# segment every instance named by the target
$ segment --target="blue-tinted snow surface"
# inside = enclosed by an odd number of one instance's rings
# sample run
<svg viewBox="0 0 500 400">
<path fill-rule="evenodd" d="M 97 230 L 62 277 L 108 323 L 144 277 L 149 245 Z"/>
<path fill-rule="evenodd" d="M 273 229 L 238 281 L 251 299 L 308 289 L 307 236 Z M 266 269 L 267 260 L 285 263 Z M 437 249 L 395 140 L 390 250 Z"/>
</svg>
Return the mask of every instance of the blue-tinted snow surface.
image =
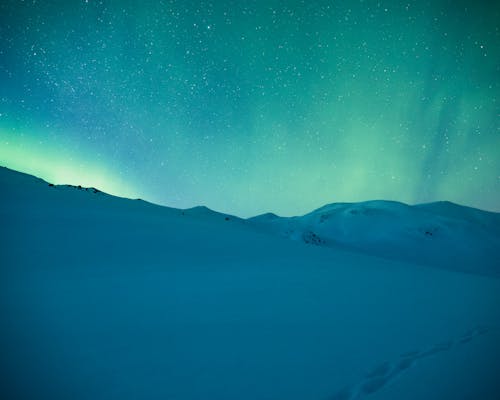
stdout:
<svg viewBox="0 0 500 400">
<path fill-rule="evenodd" d="M 348 249 L 385 258 L 394 259 L 452 270 L 491 275 L 500 277 L 500 262 L 499 258 L 500 238 L 500 214 L 457 205 L 450 202 L 439 202 L 412 206 L 392 201 L 370 201 L 359 203 L 338 203 L 327 205 L 306 215 L 297 217 L 278 217 L 272 214 L 266 214 L 252 218 L 248 221 L 262 230 L 295 240 L 326 247 Z"/>
<path fill-rule="evenodd" d="M 500 280 L 492 276 L 462 273 L 319 246 L 311 246 L 256 230 L 254 223 L 201 208 L 179 210 L 113 197 L 91 189 L 49 185 L 41 180 L 1 168 L 0 173 L 0 390 L 2 399 L 242 399 L 326 399 L 498 399 L 500 362 Z"/>
</svg>

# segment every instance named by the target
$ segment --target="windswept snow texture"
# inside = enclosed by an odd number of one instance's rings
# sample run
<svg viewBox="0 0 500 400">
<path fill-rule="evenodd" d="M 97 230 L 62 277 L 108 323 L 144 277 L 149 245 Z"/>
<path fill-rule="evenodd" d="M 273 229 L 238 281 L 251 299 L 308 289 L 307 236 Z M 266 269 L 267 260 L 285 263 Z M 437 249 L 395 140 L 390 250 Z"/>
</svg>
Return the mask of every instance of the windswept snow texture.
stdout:
<svg viewBox="0 0 500 400">
<path fill-rule="evenodd" d="M 496 241 L 497 216 L 444 203 L 411 207 L 390 203 L 328 206 L 307 216 L 315 232 L 298 234 L 321 245 L 307 245 L 256 229 L 256 223 L 198 207 L 187 211 L 161 207 L 142 201 L 117 198 L 95 190 L 69 186 L 52 186 L 37 178 L 0 168 L 0 398 L 5 399 L 63 399 L 280 400 L 347 400 L 500 399 L 500 279 L 483 273 L 494 271 L 493 262 L 485 269 L 480 256 L 475 263 L 479 275 L 429 267 L 324 246 L 337 237 L 332 223 L 325 231 L 317 230 L 323 214 L 345 223 L 338 231 L 349 245 L 359 240 L 364 248 L 369 244 L 395 242 L 400 231 L 402 244 L 395 251 L 434 240 L 418 229 L 435 229 L 443 259 L 483 240 Z M 351 211 L 365 214 L 373 222 L 365 224 Z M 465 230 L 467 226 L 480 236 L 474 239 Z M 454 238 L 468 239 L 451 248 Z M 272 214 L 258 219 L 280 220 Z"/>
<path fill-rule="evenodd" d="M 360 203 L 340 203 L 327 205 L 308 214 L 298 217 L 279 217 L 273 214 L 265 214 L 248 220 L 263 229 L 291 239 L 327 247 L 350 249 L 381 257 L 472 273 L 500 276 L 500 262 L 499 258 L 500 240 L 500 214 L 457 205 L 449 202 L 441 202 L 410 206 L 402 203 L 389 201 L 371 201 Z"/>
</svg>

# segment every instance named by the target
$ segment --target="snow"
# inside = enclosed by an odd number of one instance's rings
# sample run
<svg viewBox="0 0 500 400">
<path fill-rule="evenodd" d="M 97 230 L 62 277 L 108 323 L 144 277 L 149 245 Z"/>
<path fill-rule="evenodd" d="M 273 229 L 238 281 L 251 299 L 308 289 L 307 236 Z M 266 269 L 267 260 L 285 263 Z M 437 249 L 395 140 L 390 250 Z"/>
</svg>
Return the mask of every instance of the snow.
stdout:
<svg viewBox="0 0 500 400">
<path fill-rule="evenodd" d="M 339 203 L 327 205 L 304 216 L 287 218 L 278 217 L 267 214 L 251 218 L 250 221 L 265 231 L 292 239 L 327 247 L 350 249 L 377 256 L 448 269 L 481 274 L 500 276 L 500 264 L 498 253 L 500 246 L 500 214 L 464 207 L 448 202 L 442 202 L 411 206 L 399 202 L 378 200 L 359 203 Z"/>
<path fill-rule="evenodd" d="M 316 234 L 328 241 L 328 245 L 311 246 L 269 232 L 268 222 L 284 220 L 268 216 L 265 223 L 231 217 L 203 208 L 180 210 L 116 197 L 79 187 L 51 186 L 37 178 L 0 168 L 0 322 L 0 389 L 3 398 L 98 399 L 325 399 L 498 399 L 500 360 L 500 280 L 482 267 L 483 259 L 479 256 L 466 273 L 451 270 L 453 265 L 416 264 L 353 251 L 330 243 L 340 231 L 349 245 L 359 232 L 361 244 L 394 242 L 398 246 L 422 245 L 427 238 L 418 236 L 420 227 L 432 222 L 448 241 L 471 238 L 461 230 L 464 226 L 494 242 L 497 224 L 479 211 L 467 210 L 464 217 L 456 206 L 409 206 L 383 202 L 330 206 L 296 219 L 317 230 L 321 214 L 343 223 L 342 229 L 331 225 Z M 411 230 L 397 242 L 402 225 Z M 481 230 L 475 224 L 476 213 L 483 220 Z M 456 250 L 470 243 L 456 242 Z M 359 222 L 368 217 L 370 224 Z"/>
</svg>

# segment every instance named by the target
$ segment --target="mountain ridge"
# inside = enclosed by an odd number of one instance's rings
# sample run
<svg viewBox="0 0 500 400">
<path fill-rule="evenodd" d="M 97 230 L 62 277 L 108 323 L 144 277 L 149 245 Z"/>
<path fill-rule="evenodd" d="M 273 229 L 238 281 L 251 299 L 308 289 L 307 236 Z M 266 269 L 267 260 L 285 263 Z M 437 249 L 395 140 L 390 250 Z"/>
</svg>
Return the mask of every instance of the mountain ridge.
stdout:
<svg viewBox="0 0 500 400">
<path fill-rule="evenodd" d="M 134 202 L 145 203 L 148 207 L 159 208 L 163 212 L 206 221 L 210 219 L 235 223 L 257 231 L 286 238 L 291 240 L 322 247 L 358 252 L 379 257 L 465 272 L 500 276 L 500 262 L 498 252 L 500 245 L 500 213 L 491 212 L 460 205 L 447 201 L 410 205 L 401 202 L 384 200 L 373 200 L 355 203 L 333 203 L 327 204 L 301 216 L 281 217 L 273 213 L 267 213 L 245 219 L 233 215 L 215 211 L 205 206 L 198 206 L 181 209 L 151 203 L 137 198 Z M 70 189 L 74 192 L 81 192 L 126 202 L 133 200 L 110 195 L 98 189 L 72 185 L 54 185 L 34 176 L 2 167 L 0 174 L 4 186 L 11 184 L 22 185 L 22 182 L 37 182 L 37 191 L 42 187 L 58 190 Z"/>
<path fill-rule="evenodd" d="M 42 178 L 32 174 L 12 169 L 8 167 L 0 165 L 0 170 L 9 171 L 19 175 L 33 178 L 53 187 L 70 187 L 80 189 L 96 190 L 106 195 L 124 199 L 142 201 L 161 207 L 173 209 L 184 210 L 207 209 L 219 214 L 232 216 L 236 218 L 248 220 L 254 219 L 266 215 L 282 218 L 290 218 L 299 217 L 314 213 L 331 206 L 352 205 L 376 202 L 393 203 L 411 207 L 424 208 L 430 206 L 435 206 L 443 204 L 455 206 L 464 209 L 474 210 L 479 212 L 497 216 L 500 220 L 500 212 L 492 211 L 465 205 L 446 200 L 440 200 L 422 203 L 410 204 L 394 200 L 388 200 L 380 199 L 368 200 L 357 202 L 336 202 L 328 203 L 303 214 L 301 214 L 285 217 L 271 211 L 244 218 L 236 215 L 214 210 L 204 205 L 200 205 L 184 208 L 177 208 L 162 204 L 151 202 L 142 198 L 132 198 L 114 195 L 95 187 L 87 187 L 74 184 L 54 184 Z"/>
</svg>

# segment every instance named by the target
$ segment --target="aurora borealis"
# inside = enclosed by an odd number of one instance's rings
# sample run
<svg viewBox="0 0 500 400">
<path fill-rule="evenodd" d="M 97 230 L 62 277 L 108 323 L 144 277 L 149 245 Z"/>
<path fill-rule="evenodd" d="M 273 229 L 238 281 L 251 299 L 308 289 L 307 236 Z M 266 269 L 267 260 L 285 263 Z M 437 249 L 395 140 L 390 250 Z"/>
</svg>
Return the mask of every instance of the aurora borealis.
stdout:
<svg viewBox="0 0 500 400">
<path fill-rule="evenodd" d="M 22 1 L 2 0 L 0 7 L 0 165 L 34 174 L 52 182 L 94 186 L 117 195 L 139 197 L 161 204 L 183 208 L 202 204 L 214 209 L 243 216 L 270 211 L 284 215 L 304 213 L 326 203 L 387 198 L 411 203 L 445 200 L 500 212 L 500 138 L 499 133 L 500 7 L 489 1 L 201 1 Z"/>
</svg>

